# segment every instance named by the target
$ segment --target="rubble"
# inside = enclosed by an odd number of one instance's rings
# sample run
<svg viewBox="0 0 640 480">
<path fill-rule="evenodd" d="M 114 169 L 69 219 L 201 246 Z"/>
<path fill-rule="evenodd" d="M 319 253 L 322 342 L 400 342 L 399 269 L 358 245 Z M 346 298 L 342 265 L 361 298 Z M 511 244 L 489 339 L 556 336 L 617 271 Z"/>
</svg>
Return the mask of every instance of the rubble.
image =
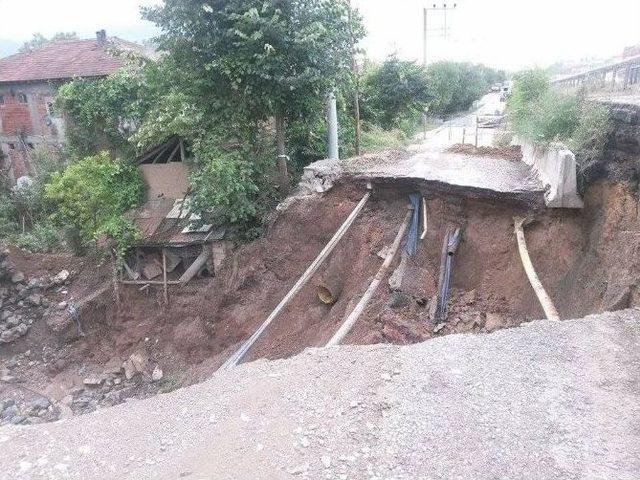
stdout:
<svg viewBox="0 0 640 480">
<path fill-rule="evenodd" d="M 125 378 L 128 380 L 132 379 L 135 375 L 145 373 L 148 369 L 149 363 L 149 359 L 147 354 L 141 351 L 139 351 L 132 354 L 129 359 L 124 362 L 122 366 L 125 374 Z"/>
<path fill-rule="evenodd" d="M 28 278 L 22 271 L 18 270 L 9 257 L 9 251 L 3 247 L 0 251 L 0 344 L 12 343 L 25 336 L 34 322 L 49 315 L 52 305 L 60 305 L 48 298 L 48 294 L 54 294 L 53 289 L 57 286 L 62 285 L 68 280 L 70 275 L 67 270 L 63 270 L 55 276 L 50 278 Z"/>
<path fill-rule="evenodd" d="M 163 377 L 164 374 L 163 373 L 162 369 L 160 369 L 160 367 L 156 365 L 156 366 L 153 371 L 151 377 L 154 382 L 160 381 Z"/>
</svg>

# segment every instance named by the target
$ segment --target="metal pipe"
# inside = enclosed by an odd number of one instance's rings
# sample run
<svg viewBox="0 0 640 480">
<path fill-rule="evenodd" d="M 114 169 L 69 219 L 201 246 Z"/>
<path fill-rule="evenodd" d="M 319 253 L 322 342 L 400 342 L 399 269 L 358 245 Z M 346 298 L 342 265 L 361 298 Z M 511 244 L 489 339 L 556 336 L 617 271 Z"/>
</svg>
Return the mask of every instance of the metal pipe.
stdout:
<svg viewBox="0 0 640 480">
<path fill-rule="evenodd" d="M 461 235 L 461 230 L 457 228 L 453 231 L 448 228 L 444 244 L 443 256 L 444 262 L 444 269 L 441 269 L 441 281 L 439 285 L 438 307 L 436 311 L 436 320 L 440 322 L 446 320 L 448 309 L 448 301 L 454 256 L 460 243 Z"/>
<path fill-rule="evenodd" d="M 287 294 L 250 338 L 244 342 L 242 346 L 232 355 L 226 361 L 221 368 L 226 369 L 234 366 L 238 364 L 270 324 L 276 317 L 309 280 L 329 255 L 343 236 L 353 223 L 358 215 L 364 207 L 372 192 L 367 192 L 328 243 Z"/>
<path fill-rule="evenodd" d="M 406 215 L 393 243 L 391 248 L 384 261 L 368 288 L 357 305 L 344 322 L 339 329 L 325 346 L 333 346 L 338 345 L 351 330 L 355 324 L 379 286 L 386 271 L 391 264 L 400 246 L 402 240 L 410 222 L 413 211 L 409 210 Z"/>
</svg>

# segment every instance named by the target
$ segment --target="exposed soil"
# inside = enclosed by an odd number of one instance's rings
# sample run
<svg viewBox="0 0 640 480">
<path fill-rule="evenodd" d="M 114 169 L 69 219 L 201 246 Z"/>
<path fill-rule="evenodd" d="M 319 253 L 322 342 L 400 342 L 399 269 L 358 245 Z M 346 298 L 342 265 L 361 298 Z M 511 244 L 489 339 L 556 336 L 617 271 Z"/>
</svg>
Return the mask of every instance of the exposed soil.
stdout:
<svg viewBox="0 0 640 480">
<path fill-rule="evenodd" d="M 514 161 L 520 161 L 522 157 L 521 147 L 519 145 L 498 147 L 492 146 L 480 146 L 476 147 L 475 145 L 467 144 L 456 144 L 446 149 L 447 152 L 464 154 L 467 155 L 496 158 L 501 158 Z"/>
<path fill-rule="evenodd" d="M 0 383 L 0 400 L 13 399 L 26 404 L 44 393 L 59 409 L 56 415 L 77 413 L 193 383 L 207 377 L 248 337 L 275 307 L 353 209 L 365 191 L 353 185 L 342 185 L 321 196 L 302 197 L 288 204 L 261 239 L 235 249 L 215 278 L 197 280 L 183 288 L 171 287 L 169 304 L 164 306 L 161 291 L 152 286 L 143 291 L 131 286 L 121 287 L 122 306 L 118 310 L 109 290 L 80 308 L 80 320 L 86 337 L 79 336 L 73 323 L 55 334 L 45 320 L 36 323 L 25 337 L 0 348 L 0 364 L 15 380 Z M 512 217 L 530 215 L 535 220 L 525 229 L 530 254 L 541 279 L 565 319 L 590 313 L 639 305 L 640 243 L 638 201 L 627 185 L 599 182 L 588 190 L 583 211 L 536 210 L 494 199 L 472 199 L 425 192 L 428 205 L 428 233 L 414 257 L 397 258 L 391 270 L 396 286 L 393 290 L 386 279 L 345 343 L 411 343 L 450 333 L 492 331 L 544 316 L 527 280 L 518 255 Z M 407 191 L 388 187 L 376 189 L 370 201 L 326 264 L 274 322 L 245 359 L 290 357 L 307 347 L 324 345 L 356 304 L 383 261 L 378 254 L 393 241 L 407 208 Z M 65 295 L 58 298 L 79 301 L 111 281 L 110 265 L 95 258 L 77 259 L 65 255 L 35 256 L 13 249 L 10 258 L 29 277 L 57 273 L 64 267 L 73 273 Z M 455 259 L 449 314 L 446 325 L 435 326 L 429 307 L 436 290 L 443 235 L 449 225 L 463 228 L 463 239 Z M 343 280 L 342 291 L 334 305 L 326 305 L 317 298 L 317 288 L 327 268 Z M 130 378 L 123 376 L 122 364 L 133 354 L 144 357 L 144 366 Z M 151 378 L 156 366 L 163 371 L 162 378 Z"/>
</svg>

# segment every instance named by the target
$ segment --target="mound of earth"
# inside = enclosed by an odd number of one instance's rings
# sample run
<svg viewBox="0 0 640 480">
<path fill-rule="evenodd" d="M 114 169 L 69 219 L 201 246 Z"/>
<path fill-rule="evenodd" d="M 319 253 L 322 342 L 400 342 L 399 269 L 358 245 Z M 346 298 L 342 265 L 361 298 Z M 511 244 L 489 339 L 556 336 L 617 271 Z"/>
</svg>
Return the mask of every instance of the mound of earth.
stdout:
<svg viewBox="0 0 640 480">
<path fill-rule="evenodd" d="M 495 146 L 477 146 L 470 144 L 456 144 L 445 150 L 448 152 L 475 156 L 499 158 L 515 161 L 520 161 L 522 158 L 522 154 L 521 147 L 518 145 L 497 147 Z"/>
</svg>

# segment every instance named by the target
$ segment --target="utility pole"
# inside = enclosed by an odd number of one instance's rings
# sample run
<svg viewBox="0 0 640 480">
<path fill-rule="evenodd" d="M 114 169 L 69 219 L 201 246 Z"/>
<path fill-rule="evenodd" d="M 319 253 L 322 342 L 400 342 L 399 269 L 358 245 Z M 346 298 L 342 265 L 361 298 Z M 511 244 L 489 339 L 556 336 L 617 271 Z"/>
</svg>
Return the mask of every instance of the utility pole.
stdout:
<svg viewBox="0 0 640 480">
<path fill-rule="evenodd" d="M 428 10 L 425 6 L 423 9 L 423 66 L 426 67 L 427 65 L 427 35 L 428 34 L 427 13 Z"/>
<path fill-rule="evenodd" d="M 436 34 L 430 37 L 442 37 L 447 38 L 448 29 L 447 22 L 447 12 L 457 8 L 457 3 L 448 4 L 446 3 L 439 4 L 434 3 L 429 7 L 423 7 L 423 65 L 427 67 L 427 41 L 430 32 L 436 32 Z M 427 20 L 429 11 L 439 11 L 443 12 L 443 28 L 429 29 Z"/>
<path fill-rule="evenodd" d="M 355 134 L 354 146 L 355 148 L 355 156 L 361 156 L 361 123 L 360 116 L 359 93 L 359 79 L 354 36 L 353 37 L 352 20 L 352 13 L 351 0 L 349 0 L 348 9 L 348 18 L 350 39 L 352 71 L 354 83 L 354 112 Z"/>
</svg>

